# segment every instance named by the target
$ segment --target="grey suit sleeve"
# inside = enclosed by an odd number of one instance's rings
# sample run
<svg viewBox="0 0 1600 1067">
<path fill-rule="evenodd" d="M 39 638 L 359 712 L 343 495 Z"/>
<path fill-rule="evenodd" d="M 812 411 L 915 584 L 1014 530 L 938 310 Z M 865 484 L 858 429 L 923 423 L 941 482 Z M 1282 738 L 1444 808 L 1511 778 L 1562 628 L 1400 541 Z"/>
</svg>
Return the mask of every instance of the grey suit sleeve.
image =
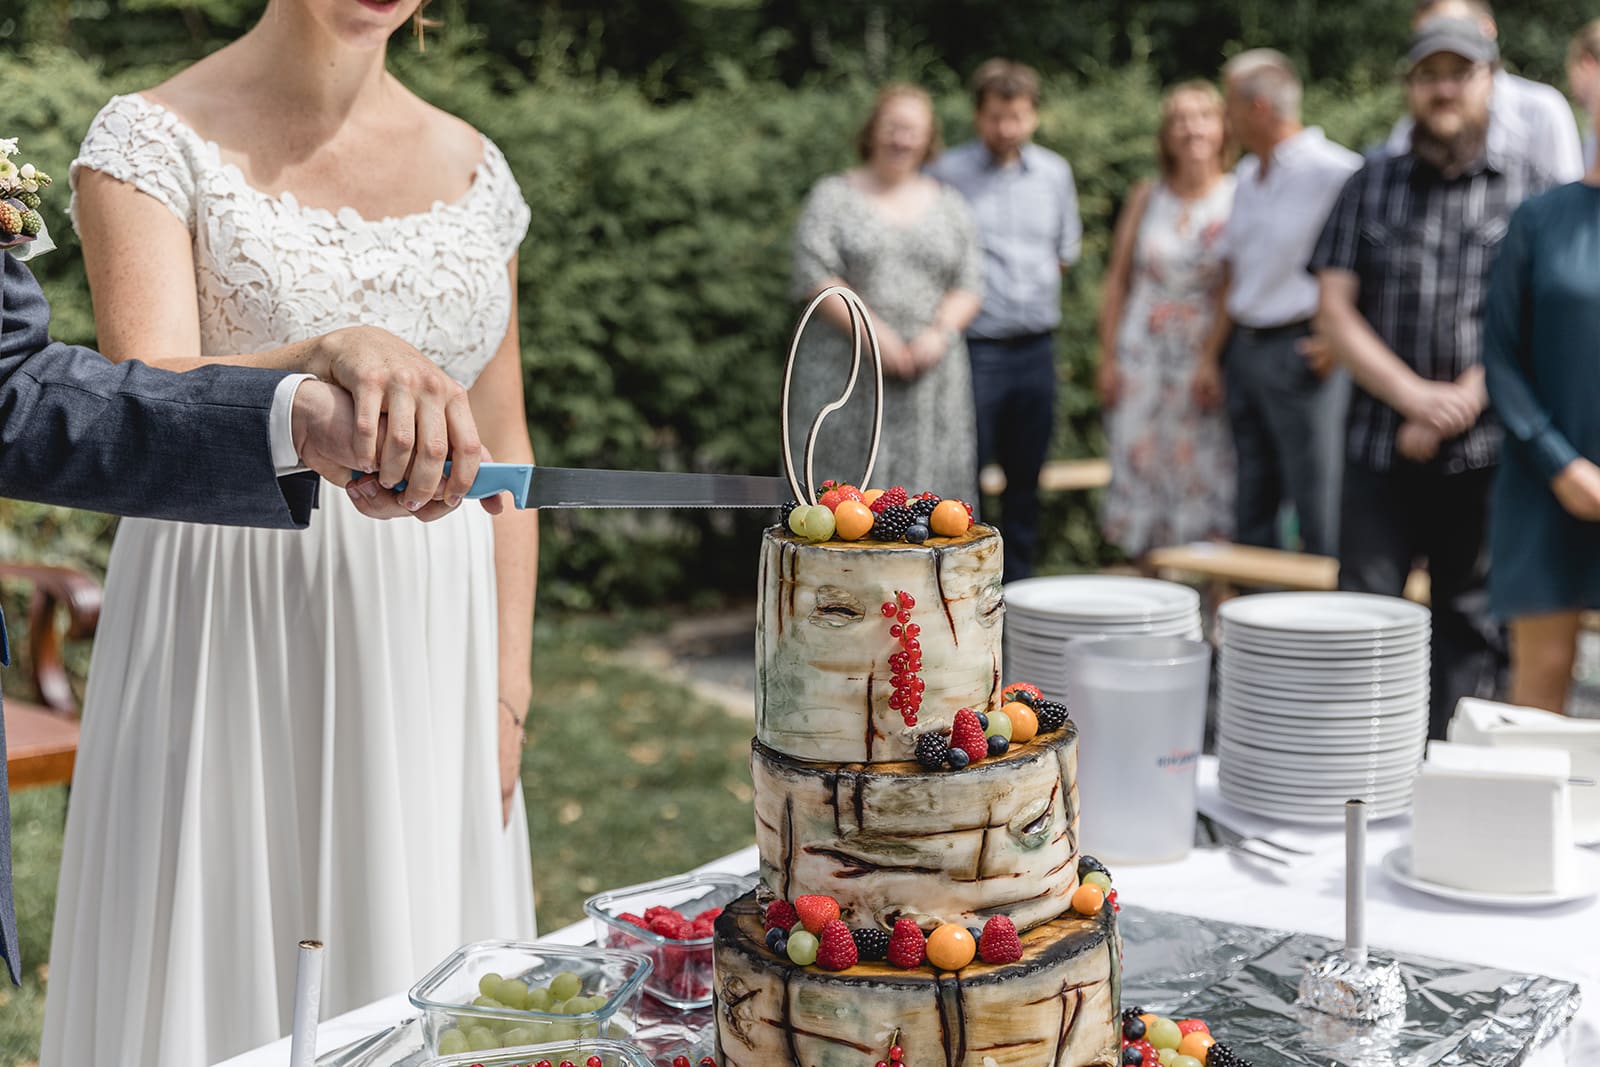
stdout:
<svg viewBox="0 0 1600 1067">
<path fill-rule="evenodd" d="M 317 478 L 310 474 L 277 479 L 270 446 L 269 417 L 273 393 L 284 372 L 220 366 L 177 374 L 156 370 L 135 361 L 113 364 L 92 350 L 49 340 L 49 307 L 30 271 L 7 252 L 0 281 L 0 495 L 117 514 L 187 521 L 274 528 L 305 527 L 316 499 Z"/>
</svg>

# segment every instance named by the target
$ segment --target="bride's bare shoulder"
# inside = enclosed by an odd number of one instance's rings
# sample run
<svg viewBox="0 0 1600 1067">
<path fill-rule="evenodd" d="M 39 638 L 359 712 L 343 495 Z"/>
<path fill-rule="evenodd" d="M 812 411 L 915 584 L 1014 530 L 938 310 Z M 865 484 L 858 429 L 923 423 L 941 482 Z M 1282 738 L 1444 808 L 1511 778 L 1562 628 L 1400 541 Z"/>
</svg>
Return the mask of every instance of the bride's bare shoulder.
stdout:
<svg viewBox="0 0 1600 1067">
<path fill-rule="evenodd" d="M 445 158 L 462 161 L 470 167 L 475 166 L 483 154 L 483 136 L 471 123 L 416 97 L 422 120 L 423 136 L 427 143 L 426 147 L 435 154 L 433 158 Z"/>
</svg>

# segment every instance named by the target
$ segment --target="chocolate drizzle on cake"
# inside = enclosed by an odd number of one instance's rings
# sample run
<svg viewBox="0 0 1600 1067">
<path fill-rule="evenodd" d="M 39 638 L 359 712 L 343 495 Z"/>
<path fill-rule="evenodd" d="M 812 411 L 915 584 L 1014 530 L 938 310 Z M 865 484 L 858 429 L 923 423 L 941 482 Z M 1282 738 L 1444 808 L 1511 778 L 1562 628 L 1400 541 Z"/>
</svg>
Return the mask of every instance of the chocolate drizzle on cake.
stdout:
<svg viewBox="0 0 1600 1067">
<path fill-rule="evenodd" d="M 941 605 L 945 614 L 954 644 L 959 648 L 959 636 L 953 617 L 949 600 L 945 593 L 942 572 L 942 565 L 944 557 L 944 551 L 942 547 L 935 547 L 932 552 L 933 568 L 935 581 Z"/>
<path fill-rule="evenodd" d="M 782 899 L 792 900 L 791 891 L 792 872 L 795 852 L 793 798 L 789 797 L 785 800 L 784 823 L 784 840 Z"/>
<path fill-rule="evenodd" d="M 877 734 L 874 718 L 874 712 L 873 691 L 875 679 L 875 673 L 869 672 L 866 688 L 865 717 L 866 728 L 865 733 L 865 760 L 870 763 L 872 759 L 874 741 Z"/>
</svg>

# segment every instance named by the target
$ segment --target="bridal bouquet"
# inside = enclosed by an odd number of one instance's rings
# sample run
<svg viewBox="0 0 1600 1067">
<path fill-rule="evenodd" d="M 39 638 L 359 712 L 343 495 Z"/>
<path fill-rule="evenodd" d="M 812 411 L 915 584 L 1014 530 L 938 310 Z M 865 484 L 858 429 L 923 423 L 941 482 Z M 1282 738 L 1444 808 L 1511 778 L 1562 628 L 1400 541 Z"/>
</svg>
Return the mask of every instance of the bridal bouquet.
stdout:
<svg viewBox="0 0 1600 1067">
<path fill-rule="evenodd" d="M 17 138 L 0 139 L 0 248 L 14 250 L 18 258 L 25 259 L 41 254 L 53 248 L 39 210 L 41 203 L 40 191 L 52 184 L 52 178 L 29 163 L 19 165 L 11 159 L 18 151 Z"/>
</svg>

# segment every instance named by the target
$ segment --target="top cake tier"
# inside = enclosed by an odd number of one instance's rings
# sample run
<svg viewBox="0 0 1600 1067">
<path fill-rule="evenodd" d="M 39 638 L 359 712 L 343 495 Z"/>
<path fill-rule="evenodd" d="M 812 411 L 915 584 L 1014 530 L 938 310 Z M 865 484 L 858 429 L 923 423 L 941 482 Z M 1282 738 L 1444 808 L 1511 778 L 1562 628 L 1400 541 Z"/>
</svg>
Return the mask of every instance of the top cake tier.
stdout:
<svg viewBox="0 0 1600 1067">
<path fill-rule="evenodd" d="M 805 542 L 776 526 L 765 531 L 760 565 L 756 697 L 757 738 L 763 745 L 797 759 L 824 762 L 870 763 L 913 760 L 916 737 L 929 730 L 949 730 L 957 709 L 989 710 L 999 702 L 1002 631 L 1001 539 L 991 527 L 975 525 L 959 538 L 932 538 L 921 544 L 870 542 Z M 898 621 L 883 614 L 884 603 L 898 603 L 901 592 L 910 595 L 909 615 L 920 644 L 922 700 L 914 725 L 907 725 L 903 709 L 892 707 L 894 668 L 890 659 L 904 649 L 891 631 Z"/>
</svg>

